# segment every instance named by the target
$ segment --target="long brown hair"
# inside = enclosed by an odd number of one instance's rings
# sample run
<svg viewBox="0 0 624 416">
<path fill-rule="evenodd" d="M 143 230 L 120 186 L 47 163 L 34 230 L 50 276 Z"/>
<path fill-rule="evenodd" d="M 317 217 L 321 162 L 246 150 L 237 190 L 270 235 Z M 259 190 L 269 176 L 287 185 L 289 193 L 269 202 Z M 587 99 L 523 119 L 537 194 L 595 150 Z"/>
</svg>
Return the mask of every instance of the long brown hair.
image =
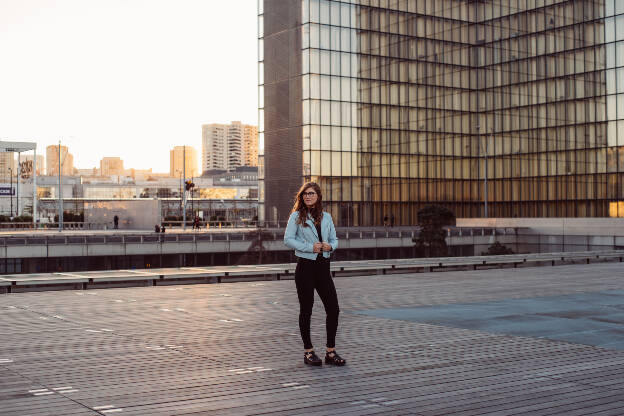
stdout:
<svg viewBox="0 0 624 416">
<path fill-rule="evenodd" d="M 314 224 L 320 224 L 323 214 L 322 195 L 320 186 L 314 182 L 307 182 L 302 185 L 295 197 L 294 205 L 291 212 L 298 212 L 299 216 L 297 220 L 297 223 L 307 227 L 306 221 L 309 213 L 314 220 Z M 312 208 L 308 208 L 303 199 L 303 194 L 308 188 L 312 188 L 317 194 L 317 201 Z"/>
</svg>

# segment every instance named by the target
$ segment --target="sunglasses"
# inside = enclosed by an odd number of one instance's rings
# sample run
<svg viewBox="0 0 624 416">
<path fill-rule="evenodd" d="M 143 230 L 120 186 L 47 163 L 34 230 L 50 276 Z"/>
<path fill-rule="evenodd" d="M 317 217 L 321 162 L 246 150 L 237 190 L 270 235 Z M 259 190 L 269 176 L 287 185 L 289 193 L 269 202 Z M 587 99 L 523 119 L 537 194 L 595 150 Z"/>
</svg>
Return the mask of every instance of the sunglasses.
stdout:
<svg viewBox="0 0 624 416">
<path fill-rule="evenodd" d="M 305 196 L 309 196 L 311 197 L 317 195 L 317 193 L 315 192 L 303 192 L 302 194 L 305 198 Z"/>
</svg>

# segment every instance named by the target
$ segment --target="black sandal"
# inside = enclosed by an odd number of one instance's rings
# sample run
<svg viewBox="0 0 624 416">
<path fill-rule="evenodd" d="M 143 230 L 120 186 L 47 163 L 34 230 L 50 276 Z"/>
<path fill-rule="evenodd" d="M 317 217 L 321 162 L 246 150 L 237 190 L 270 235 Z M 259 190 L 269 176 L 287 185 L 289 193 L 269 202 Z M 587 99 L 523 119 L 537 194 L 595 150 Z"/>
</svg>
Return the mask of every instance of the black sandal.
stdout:
<svg viewBox="0 0 624 416">
<path fill-rule="evenodd" d="M 316 355 L 314 351 L 304 352 L 304 363 L 308 365 L 317 366 L 321 366 L 322 364 L 322 360 Z"/>
<path fill-rule="evenodd" d="M 339 356 L 335 350 L 331 352 L 327 352 L 325 358 L 325 363 L 331 365 L 342 366 L 346 364 L 346 360 L 345 360 Z"/>
</svg>

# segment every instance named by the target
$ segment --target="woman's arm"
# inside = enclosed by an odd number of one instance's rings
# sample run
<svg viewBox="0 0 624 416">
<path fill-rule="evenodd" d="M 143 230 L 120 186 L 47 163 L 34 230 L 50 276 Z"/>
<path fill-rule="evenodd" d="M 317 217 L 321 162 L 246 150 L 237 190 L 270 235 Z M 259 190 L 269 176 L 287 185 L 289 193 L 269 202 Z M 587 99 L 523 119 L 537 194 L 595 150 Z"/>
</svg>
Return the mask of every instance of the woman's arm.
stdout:
<svg viewBox="0 0 624 416">
<path fill-rule="evenodd" d="M 299 238 L 297 238 L 297 227 L 296 220 L 299 215 L 295 212 L 290 215 L 284 236 L 284 244 L 288 247 L 299 251 L 306 252 L 314 252 L 314 248 L 313 244 Z"/>
<path fill-rule="evenodd" d="M 328 215 L 329 217 L 330 223 L 330 227 L 328 239 L 328 243 L 332 246 L 332 251 L 336 250 L 338 247 L 338 241 L 332 217 L 327 213 L 324 213 L 324 215 Z"/>
</svg>

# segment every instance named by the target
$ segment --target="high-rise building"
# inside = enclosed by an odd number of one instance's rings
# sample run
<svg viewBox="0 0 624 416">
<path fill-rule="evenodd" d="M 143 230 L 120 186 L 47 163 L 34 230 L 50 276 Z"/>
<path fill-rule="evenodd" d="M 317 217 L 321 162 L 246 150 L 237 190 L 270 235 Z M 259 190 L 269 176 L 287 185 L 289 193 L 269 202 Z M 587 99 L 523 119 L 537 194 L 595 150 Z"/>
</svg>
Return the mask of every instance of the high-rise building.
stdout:
<svg viewBox="0 0 624 416">
<path fill-rule="evenodd" d="M 119 157 L 103 157 L 100 162 L 100 172 L 101 176 L 119 176 L 124 175 L 124 171 L 123 162 Z"/>
<path fill-rule="evenodd" d="M 192 146 L 175 146 L 173 150 L 170 151 L 170 177 L 180 177 L 185 172 L 187 178 L 197 177 L 199 174 L 197 152 Z"/>
<path fill-rule="evenodd" d="M 208 124 L 202 126 L 202 171 L 214 169 L 232 170 L 240 166 L 257 166 L 258 148 L 258 131 L 256 126 L 242 124 L 240 121 L 234 121 L 230 124 Z"/>
<path fill-rule="evenodd" d="M 55 176 L 59 174 L 59 145 L 51 145 L 46 147 L 46 160 L 47 164 L 46 169 L 46 174 L 50 176 Z M 74 160 L 73 155 L 68 152 L 68 148 L 65 146 L 60 146 L 60 150 L 61 174 L 64 175 L 69 176 L 74 174 Z"/>
<path fill-rule="evenodd" d="M 459 218 L 484 216 L 499 217 L 589 217 L 624 216 L 624 203 L 624 80 L 624 2 L 617 0 L 500 0 L 480 1 L 458 0 L 302 0 L 294 1 L 259 0 L 259 219 L 286 220 L 292 205 L 292 197 L 303 181 L 312 180 L 323 186 L 325 205 L 339 225 L 379 225 L 385 216 L 395 216 L 397 224 L 415 224 L 418 209 L 433 203 L 449 207 Z"/>
<path fill-rule="evenodd" d="M 37 155 L 36 160 L 36 174 L 39 176 L 44 175 L 45 171 L 45 159 L 43 155 Z M 24 161 L 30 162 L 34 160 L 34 155 L 23 155 L 19 158 L 21 162 L 26 162 Z"/>
<path fill-rule="evenodd" d="M 17 175 L 17 164 L 15 158 L 15 153 L 11 152 L 0 152 L 0 175 L 3 179 L 3 181 L 10 182 L 9 175 L 13 176 L 13 180 L 14 182 Z"/>
<path fill-rule="evenodd" d="M 249 125 L 242 125 L 243 132 L 242 143 L 242 165 L 247 166 L 256 167 L 258 164 L 258 130 L 257 126 Z"/>
</svg>

